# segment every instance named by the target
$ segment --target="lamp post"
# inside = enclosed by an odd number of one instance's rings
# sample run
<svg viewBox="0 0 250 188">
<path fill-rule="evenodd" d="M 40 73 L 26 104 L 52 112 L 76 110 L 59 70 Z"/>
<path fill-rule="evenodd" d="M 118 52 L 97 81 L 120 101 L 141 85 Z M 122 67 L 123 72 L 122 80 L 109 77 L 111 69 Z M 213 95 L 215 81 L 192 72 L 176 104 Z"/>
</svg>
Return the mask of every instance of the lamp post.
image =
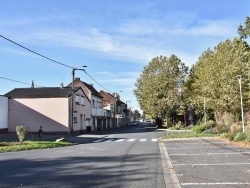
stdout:
<svg viewBox="0 0 250 188">
<path fill-rule="evenodd" d="M 240 90 L 240 94 L 241 104 L 241 108 L 242 122 L 242 126 L 243 134 L 245 132 L 244 125 L 244 119 L 243 104 L 242 93 L 241 78 L 242 78 L 241 75 L 237 75 L 238 81 L 239 79 Z"/>
<path fill-rule="evenodd" d="M 204 120 L 206 126 L 206 100 L 205 96 L 203 96 L 204 100 Z"/>
<path fill-rule="evenodd" d="M 116 128 L 116 97 L 117 93 L 113 93 L 114 97 L 114 115 L 113 113 L 114 117 L 114 128 Z"/>
<path fill-rule="evenodd" d="M 80 68 L 73 68 L 72 71 L 72 89 L 71 104 L 71 125 L 70 132 L 72 135 L 74 131 L 73 126 L 74 128 L 74 84 L 75 74 L 75 70 L 80 70 L 85 71 L 85 69 L 82 69 L 88 66 L 84 65 L 84 66 L 80 66 L 83 68 L 78 67 Z"/>
</svg>

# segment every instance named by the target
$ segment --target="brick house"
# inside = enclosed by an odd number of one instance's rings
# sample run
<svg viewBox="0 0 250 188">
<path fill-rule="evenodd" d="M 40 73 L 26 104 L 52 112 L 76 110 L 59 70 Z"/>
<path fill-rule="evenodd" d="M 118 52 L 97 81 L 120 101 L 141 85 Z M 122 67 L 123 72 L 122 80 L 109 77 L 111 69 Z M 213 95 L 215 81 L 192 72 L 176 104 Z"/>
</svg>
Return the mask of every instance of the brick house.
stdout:
<svg viewBox="0 0 250 188">
<path fill-rule="evenodd" d="M 81 87 L 86 94 L 88 98 L 91 102 L 91 125 L 92 125 L 94 130 L 100 130 L 107 129 L 111 128 L 111 114 L 110 109 L 103 109 L 103 98 L 98 91 L 94 88 L 92 84 L 89 84 L 80 80 L 80 78 L 75 78 L 74 82 L 74 86 Z M 71 83 L 67 86 L 71 87 L 72 85 L 72 83 Z"/>
</svg>

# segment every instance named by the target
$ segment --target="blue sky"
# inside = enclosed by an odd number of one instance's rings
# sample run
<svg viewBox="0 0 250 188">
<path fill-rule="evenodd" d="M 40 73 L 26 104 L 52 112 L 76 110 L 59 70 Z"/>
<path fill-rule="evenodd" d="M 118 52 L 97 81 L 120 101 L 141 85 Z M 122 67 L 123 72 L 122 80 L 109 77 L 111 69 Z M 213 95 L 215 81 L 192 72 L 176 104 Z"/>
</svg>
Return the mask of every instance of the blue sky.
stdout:
<svg viewBox="0 0 250 188">
<path fill-rule="evenodd" d="M 86 71 L 100 84 L 110 91 L 119 93 L 123 102 L 132 100 L 128 105 L 132 106 L 133 110 L 140 109 L 133 94 L 134 85 L 144 67 L 155 57 L 161 55 L 169 56 L 173 53 L 189 66 L 195 63 L 202 52 L 208 48 L 212 48 L 220 42 L 237 36 L 237 27 L 245 21 L 246 16 L 250 16 L 250 0 L 211 0 L 207 1 L 195 0 L 98 0 L 44 0 L 40 1 L 26 0 L 1 0 L 0 11 L 0 34 L 30 49 L 50 58 L 73 67 L 87 65 Z M 16 80 L 21 82 L 30 83 L 33 79 L 36 85 L 47 87 L 57 87 L 63 82 L 65 86 L 72 81 L 71 69 L 39 57 L 5 40 L 0 37 L 0 77 Z M 0 96 L 15 88 L 30 87 L 29 85 L 0 79 Z M 76 71 L 76 76 L 88 83 L 93 83 L 97 90 L 106 90 L 81 71 Z"/>
</svg>

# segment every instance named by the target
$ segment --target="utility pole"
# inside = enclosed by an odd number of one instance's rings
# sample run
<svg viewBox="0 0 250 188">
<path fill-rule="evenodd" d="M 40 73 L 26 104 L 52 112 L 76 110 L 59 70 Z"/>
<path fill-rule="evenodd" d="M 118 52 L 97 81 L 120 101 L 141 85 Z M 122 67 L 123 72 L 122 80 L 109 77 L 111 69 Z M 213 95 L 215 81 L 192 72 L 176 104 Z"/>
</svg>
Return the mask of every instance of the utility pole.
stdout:
<svg viewBox="0 0 250 188">
<path fill-rule="evenodd" d="M 204 100 L 204 120 L 206 126 L 206 100 L 205 96 L 203 96 Z"/>
<path fill-rule="evenodd" d="M 242 122 L 242 126 L 243 134 L 245 132 L 244 125 L 244 117 L 243 104 L 242 93 L 241 78 L 242 78 L 241 75 L 237 75 L 237 77 L 239 81 L 240 89 L 240 93 L 241 107 Z"/>
<path fill-rule="evenodd" d="M 74 86 L 75 74 L 75 70 L 80 70 L 85 71 L 85 69 L 79 68 L 73 68 L 72 71 L 72 89 L 71 104 L 71 123 L 70 134 L 73 134 L 74 130 Z M 86 66 L 81 66 L 84 67 L 88 67 Z"/>
</svg>

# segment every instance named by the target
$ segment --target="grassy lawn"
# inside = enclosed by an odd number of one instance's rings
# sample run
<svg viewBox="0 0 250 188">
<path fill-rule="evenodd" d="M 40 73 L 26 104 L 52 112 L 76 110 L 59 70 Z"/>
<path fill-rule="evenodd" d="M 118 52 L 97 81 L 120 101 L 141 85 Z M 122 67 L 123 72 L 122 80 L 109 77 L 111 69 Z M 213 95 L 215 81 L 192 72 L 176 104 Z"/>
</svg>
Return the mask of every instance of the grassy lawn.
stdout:
<svg viewBox="0 0 250 188">
<path fill-rule="evenodd" d="M 46 141 L 25 141 L 21 144 L 18 142 L 0 142 L 0 152 L 20 151 L 27 150 L 42 149 L 51 148 L 60 147 L 69 146 L 73 144 L 69 142 L 64 142 Z"/>
</svg>

